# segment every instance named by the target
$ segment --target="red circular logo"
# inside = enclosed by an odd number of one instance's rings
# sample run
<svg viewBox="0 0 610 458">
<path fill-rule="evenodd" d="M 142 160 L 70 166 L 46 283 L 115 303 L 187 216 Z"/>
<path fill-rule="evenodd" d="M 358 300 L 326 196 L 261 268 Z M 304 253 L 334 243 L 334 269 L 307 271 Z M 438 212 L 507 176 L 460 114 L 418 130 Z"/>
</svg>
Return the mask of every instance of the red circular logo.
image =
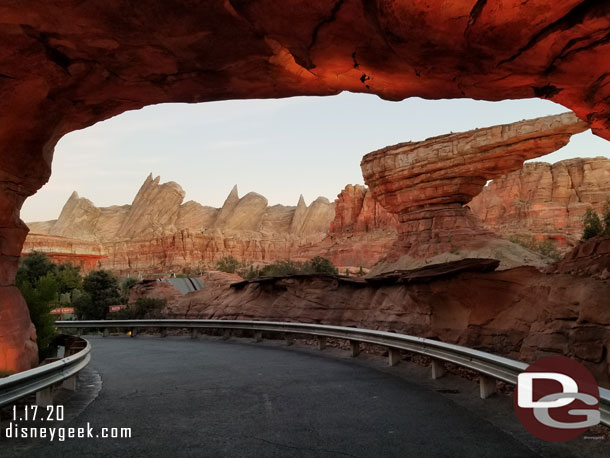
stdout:
<svg viewBox="0 0 610 458">
<path fill-rule="evenodd" d="M 597 382 L 589 370 L 575 360 L 560 355 L 541 359 L 531 365 L 519 376 L 513 399 L 516 413 L 520 421 L 529 432 L 542 440 L 553 442 L 562 442 L 575 439 L 600 421 L 599 406 L 599 390 Z"/>
</svg>

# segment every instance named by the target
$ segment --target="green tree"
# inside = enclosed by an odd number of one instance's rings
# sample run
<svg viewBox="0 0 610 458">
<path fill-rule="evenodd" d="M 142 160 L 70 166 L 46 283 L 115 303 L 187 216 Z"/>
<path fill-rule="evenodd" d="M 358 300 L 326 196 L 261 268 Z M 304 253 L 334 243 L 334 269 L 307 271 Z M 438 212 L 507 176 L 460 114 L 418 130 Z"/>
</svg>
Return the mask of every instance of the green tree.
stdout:
<svg viewBox="0 0 610 458">
<path fill-rule="evenodd" d="M 108 306 L 118 304 L 121 299 L 117 277 L 107 271 L 101 270 L 92 271 L 83 279 L 83 288 L 86 293 L 77 299 L 74 304 L 76 315 L 82 319 L 105 319 L 108 313 Z"/>
<path fill-rule="evenodd" d="M 132 287 L 140 282 L 136 279 L 131 277 L 126 277 L 121 284 L 121 293 L 124 298 L 128 298 L 130 291 L 131 287 Z"/>
<path fill-rule="evenodd" d="M 35 285 L 38 279 L 50 273 L 54 273 L 57 268 L 55 264 L 54 265 L 45 253 L 34 251 L 20 259 L 19 268 L 17 274 L 16 283 L 27 281 L 31 285 Z"/>
<path fill-rule="evenodd" d="M 21 275 L 18 275 L 17 285 L 28 306 L 30 317 L 36 329 L 39 357 L 41 360 L 53 355 L 55 348 L 53 343 L 56 336 L 57 335 L 53 317 L 50 312 L 57 305 L 59 297 L 59 287 L 58 282 L 53 273 L 49 271 L 44 275 L 38 278 L 30 277 L 31 272 L 42 272 L 45 270 L 34 268 L 25 273 L 21 270 Z M 31 268 L 32 262 L 27 262 L 28 266 L 25 269 Z M 36 256 L 36 262 L 38 262 L 43 258 Z M 32 284 L 28 279 L 28 277 L 34 279 Z"/>
<path fill-rule="evenodd" d="M 59 293 L 72 293 L 75 289 L 82 290 L 83 279 L 80 273 L 80 267 L 75 266 L 70 263 L 65 263 L 58 265 L 55 271 L 55 275 L 58 281 Z"/>
<path fill-rule="evenodd" d="M 587 240 L 600 234 L 604 231 L 603 225 L 601 220 L 598 214 L 592 209 L 588 208 L 583 218 L 583 232 L 582 239 Z"/>
<path fill-rule="evenodd" d="M 305 265 L 305 270 L 309 270 L 313 273 L 317 273 L 338 274 L 338 271 L 329 259 L 320 256 L 316 256 L 308 261 Z M 346 274 L 349 275 L 349 273 Z"/>
</svg>

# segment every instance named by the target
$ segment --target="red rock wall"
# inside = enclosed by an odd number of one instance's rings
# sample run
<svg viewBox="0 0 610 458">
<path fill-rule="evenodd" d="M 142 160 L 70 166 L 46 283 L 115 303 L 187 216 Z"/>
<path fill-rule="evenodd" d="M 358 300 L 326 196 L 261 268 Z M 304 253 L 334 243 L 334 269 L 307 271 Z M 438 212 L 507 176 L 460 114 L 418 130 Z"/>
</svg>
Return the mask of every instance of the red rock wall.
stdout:
<svg viewBox="0 0 610 458">
<path fill-rule="evenodd" d="M 603 386 L 610 387 L 610 309 L 608 305 L 610 286 L 608 281 L 557 274 L 543 274 L 531 266 L 487 273 L 462 273 L 450 278 L 414 283 L 382 286 L 354 284 L 327 277 L 295 278 L 278 279 L 272 282 L 251 283 L 240 289 L 213 286 L 184 296 L 170 305 L 167 311 L 171 316 L 197 318 L 296 321 L 389 330 L 455 343 L 529 362 L 544 356 L 560 354 L 575 358 L 585 364 Z"/>
<path fill-rule="evenodd" d="M 483 191 L 470 202 L 469 206 L 487 228 L 503 235 L 520 234 L 531 234 L 546 238 L 554 238 L 571 245 L 581 238 L 583 225 L 582 219 L 587 207 L 601 213 L 606 202 L 610 197 L 610 158 L 600 158 L 571 159 L 552 164 L 537 162 L 525 164 L 522 169 L 493 180 Z"/>
<path fill-rule="evenodd" d="M 398 219 L 395 215 L 388 212 L 373 198 L 369 189 L 360 185 L 347 185 L 336 198 L 335 203 L 335 217 L 330 226 L 329 233 L 334 234 L 354 233 L 363 232 L 370 232 L 376 229 L 390 229 L 398 227 Z"/>
<path fill-rule="evenodd" d="M 363 2 L 359 0 L 304 2 L 300 0 L 242 2 L 219 0 L 184 5 L 158 0 L 139 2 L 85 2 L 70 0 L 59 3 L 37 0 L 29 2 L 12 2 L 0 6 L 0 40 L 4 45 L 0 51 L 0 207 L 2 211 L 0 287 L 12 287 L 18 257 L 27 231 L 19 221 L 20 204 L 44 185 L 50 176 L 54 145 L 65 134 L 129 110 L 164 102 L 195 102 L 247 98 L 272 98 L 302 95 L 333 95 L 345 90 L 377 94 L 391 101 L 413 96 L 428 98 L 471 98 L 493 100 L 536 97 L 549 98 L 572 109 L 593 128 L 593 132 L 610 140 L 610 83 L 610 44 L 606 38 L 610 22 L 610 2 L 571 0 L 481 2 L 432 0 Z M 21 356 L 3 368 L 28 365 L 26 311 L 21 300 L 3 305 L 23 323 L 14 328 L 7 324 L 0 325 L 0 341 Z"/>
</svg>

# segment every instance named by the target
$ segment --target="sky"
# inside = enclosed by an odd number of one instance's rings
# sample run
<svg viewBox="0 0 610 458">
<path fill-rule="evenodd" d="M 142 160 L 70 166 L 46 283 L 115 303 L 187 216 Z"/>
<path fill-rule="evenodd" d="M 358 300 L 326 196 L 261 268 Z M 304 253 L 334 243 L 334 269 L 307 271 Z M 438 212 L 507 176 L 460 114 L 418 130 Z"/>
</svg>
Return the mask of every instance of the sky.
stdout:
<svg viewBox="0 0 610 458">
<path fill-rule="evenodd" d="M 22 219 L 28 222 L 56 219 L 73 190 L 99 206 L 130 204 L 148 174 L 161 175 L 161 182 L 176 181 L 186 192 L 185 201 L 194 200 L 204 205 L 220 207 L 234 185 L 238 185 L 240 197 L 252 191 L 265 195 L 270 204 L 296 205 L 302 193 L 308 205 L 320 195 L 332 201 L 346 184 L 364 184 L 359 162 L 366 153 L 400 142 L 424 140 L 428 137 L 518 121 L 568 111 L 565 107 L 546 100 L 533 99 L 492 102 L 459 99 L 434 101 L 412 98 L 399 102 L 384 101 L 373 95 L 346 93 L 331 97 L 300 97 L 277 99 L 212 102 L 197 104 L 160 104 L 125 113 L 63 137 L 56 146 L 51 180 L 35 195 L 27 200 L 22 209 Z M 552 162 L 575 157 L 610 156 L 610 143 L 588 132 L 573 136 L 567 147 L 536 160 Z"/>
</svg>

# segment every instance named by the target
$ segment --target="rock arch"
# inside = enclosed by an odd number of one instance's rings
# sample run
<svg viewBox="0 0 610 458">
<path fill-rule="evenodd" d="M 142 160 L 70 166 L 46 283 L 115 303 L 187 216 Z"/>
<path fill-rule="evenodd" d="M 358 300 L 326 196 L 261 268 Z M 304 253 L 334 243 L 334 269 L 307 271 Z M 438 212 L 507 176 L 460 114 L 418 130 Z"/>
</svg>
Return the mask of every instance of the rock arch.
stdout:
<svg viewBox="0 0 610 458">
<path fill-rule="evenodd" d="M 54 146 L 62 135 L 126 111 L 162 102 L 201 102 L 214 100 L 336 94 L 344 90 L 373 93 L 391 101 L 416 96 L 432 99 L 466 97 L 490 100 L 536 97 L 549 98 L 570 108 L 599 135 L 610 140 L 610 3 L 604 0 L 544 0 L 489 2 L 482 0 L 409 0 L 321 0 L 314 2 L 302 0 L 210 0 L 203 2 L 148 0 L 138 2 L 61 0 L 56 2 L 34 0 L 0 5 L 0 272 L 0 368 L 20 370 L 29 366 L 35 354 L 31 325 L 24 303 L 13 284 L 19 255 L 27 229 L 18 216 L 22 203 L 49 179 Z"/>
</svg>

